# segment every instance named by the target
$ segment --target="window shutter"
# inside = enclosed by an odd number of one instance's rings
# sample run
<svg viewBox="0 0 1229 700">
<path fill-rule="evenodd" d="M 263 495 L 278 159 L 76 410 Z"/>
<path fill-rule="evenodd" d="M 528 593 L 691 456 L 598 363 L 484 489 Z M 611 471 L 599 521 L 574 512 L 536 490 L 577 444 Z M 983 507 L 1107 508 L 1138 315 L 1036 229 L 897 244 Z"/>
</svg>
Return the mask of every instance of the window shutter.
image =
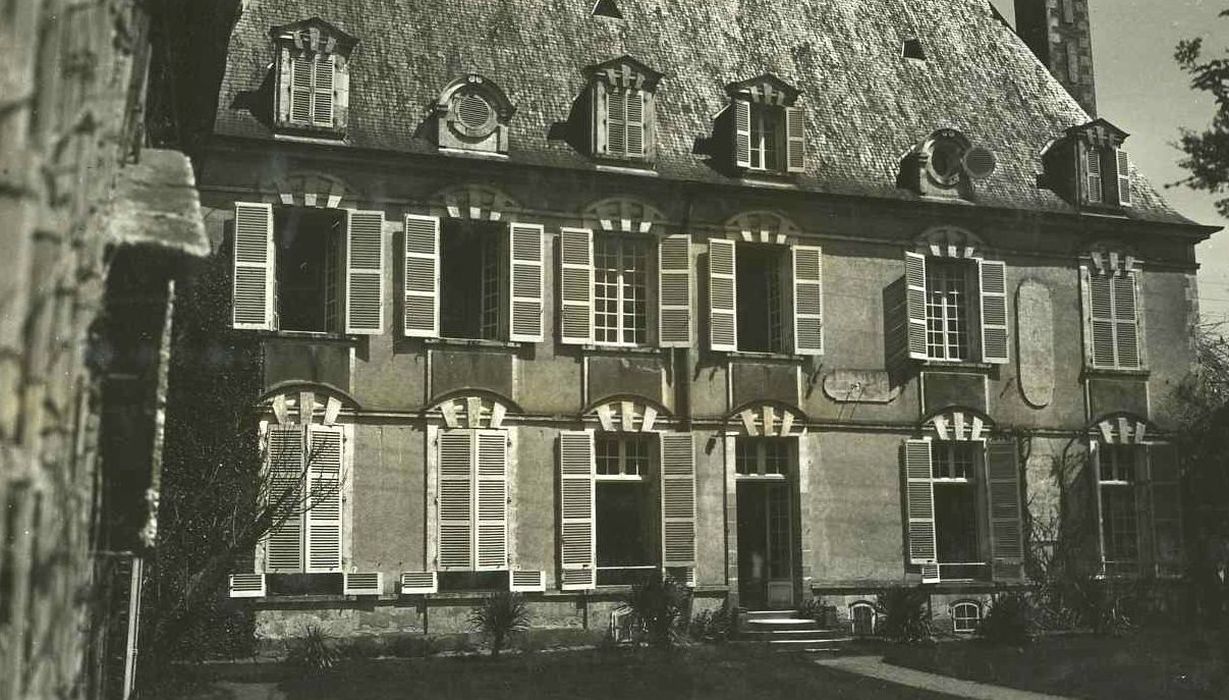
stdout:
<svg viewBox="0 0 1229 700">
<path fill-rule="evenodd" d="M 659 285 L 658 344 L 662 347 L 691 347 L 691 284 L 690 237 L 687 233 L 663 237 L 658 243 L 658 257 Z"/>
<path fill-rule="evenodd" d="M 1090 344 L 1089 353 L 1093 367 L 1116 367 L 1116 359 L 1114 335 L 1115 327 L 1112 298 L 1111 281 L 1108 276 L 1084 270 L 1088 291 Z"/>
<path fill-rule="evenodd" d="M 592 231 L 588 229 L 562 228 L 560 232 L 561 295 L 561 312 L 560 335 L 562 343 L 584 345 L 593 343 L 592 314 L 594 285 L 593 280 L 593 260 Z"/>
<path fill-rule="evenodd" d="M 1105 574 L 1105 547 L 1102 514 L 1103 509 L 1102 496 L 1099 477 L 1100 472 L 1101 448 L 1101 442 L 1093 440 L 1089 442 L 1089 457 L 1086 464 L 1088 483 L 1093 495 L 1095 524 L 1094 525 L 1096 537 L 1095 543 L 1097 548 L 1097 560 L 1100 572 Z"/>
<path fill-rule="evenodd" d="M 439 337 L 439 244 L 440 222 L 438 217 L 414 215 L 405 215 L 404 294 L 404 335 L 412 337 Z"/>
<path fill-rule="evenodd" d="M 301 504 L 303 487 L 303 432 L 301 427 L 289 427 L 274 425 L 268 429 L 265 458 L 268 483 L 267 502 L 273 510 L 274 525 L 267 536 L 265 557 L 266 561 L 265 571 L 272 573 L 303 571 L 303 536 Z"/>
<path fill-rule="evenodd" d="M 315 79 L 313 89 L 312 123 L 317 126 L 326 127 L 333 127 L 333 120 L 335 55 L 318 55 L 314 63 Z"/>
<path fill-rule="evenodd" d="M 313 112 L 312 106 L 315 65 L 312 54 L 305 51 L 297 52 L 292 60 L 291 98 L 290 117 L 291 121 L 311 125 Z"/>
<path fill-rule="evenodd" d="M 908 521 L 908 553 L 910 564 L 932 564 L 936 562 L 936 539 L 933 502 L 931 444 L 929 440 L 906 440 L 904 446 L 906 493 Z"/>
<path fill-rule="evenodd" d="M 794 352 L 801 355 L 820 355 L 823 351 L 822 333 L 823 323 L 822 284 L 822 248 L 815 246 L 792 245 L 794 292 L 793 296 Z"/>
<path fill-rule="evenodd" d="M 237 329 L 274 330 L 274 275 L 275 257 L 273 251 L 273 214 L 271 205 L 262 203 L 247 203 L 235 202 L 233 245 L 234 249 L 232 326 Z"/>
<path fill-rule="evenodd" d="M 584 431 L 561 431 L 559 444 L 560 460 L 560 479 L 561 587 L 565 590 L 591 589 L 596 586 L 596 562 L 594 505 L 594 436 L 592 430 Z"/>
<path fill-rule="evenodd" d="M 506 569 L 508 564 L 507 541 L 508 537 L 506 464 L 507 460 L 507 439 L 503 431 L 484 431 L 477 433 L 476 486 L 476 570 L 497 570 Z"/>
<path fill-rule="evenodd" d="M 645 128 L 644 109 L 645 103 L 644 92 L 637 90 L 631 90 L 626 93 L 626 153 L 629 157 L 640 158 L 645 155 Z"/>
<path fill-rule="evenodd" d="M 1005 364 L 1009 361 L 1008 327 L 1005 272 L 1005 262 L 978 260 L 980 286 L 982 349 L 983 361 L 988 363 Z"/>
<path fill-rule="evenodd" d="M 1021 491 L 1016 444 L 1008 439 L 987 442 L 985 470 L 993 573 L 995 579 L 1020 579 L 1023 575 L 1024 545 L 1021 512 Z"/>
<path fill-rule="evenodd" d="M 1128 153 L 1122 150 L 1117 150 L 1116 154 L 1118 203 L 1123 206 L 1131 205 L 1131 199 L 1130 161 Z"/>
<path fill-rule="evenodd" d="M 309 448 L 307 458 L 308 486 L 306 519 L 306 573 L 336 572 L 341 570 L 341 522 L 342 454 L 342 427 L 308 425 L 307 430 Z"/>
<path fill-rule="evenodd" d="M 787 172 L 794 173 L 802 173 L 805 169 L 805 111 L 800 107 L 785 107 L 786 158 Z"/>
<path fill-rule="evenodd" d="M 438 570 L 470 570 L 473 565 L 473 484 L 474 432 L 466 430 L 453 430 L 440 433 L 438 442 L 437 549 Z"/>
<path fill-rule="evenodd" d="M 1171 444 L 1153 444 L 1148 447 L 1152 512 L 1152 536 L 1157 576 L 1180 576 L 1183 572 L 1182 549 L 1181 505 L 1180 463 L 1177 448 Z"/>
<path fill-rule="evenodd" d="M 695 469 L 693 440 L 692 433 L 660 433 L 660 443 L 662 531 L 662 567 L 694 567 L 696 558 Z"/>
<path fill-rule="evenodd" d="M 605 155 L 609 153 L 608 138 L 608 90 L 606 84 L 600 80 L 594 80 L 589 87 L 590 135 L 590 146 L 592 155 Z"/>
<path fill-rule="evenodd" d="M 346 260 L 346 314 L 345 333 L 376 335 L 383 333 L 384 280 L 383 269 L 383 213 L 379 211 L 356 211 L 350 210 L 347 217 Z"/>
<path fill-rule="evenodd" d="M 735 99 L 731 102 L 734 113 L 734 131 L 732 135 L 733 141 L 734 165 L 739 168 L 749 168 L 751 164 L 750 150 L 751 130 L 751 107 L 750 102 L 744 99 Z"/>
<path fill-rule="evenodd" d="M 510 306 L 509 315 L 510 321 L 510 341 L 535 343 L 543 341 L 543 272 L 544 230 L 542 225 L 514 223 L 509 225 L 510 245 Z"/>
<path fill-rule="evenodd" d="M 716 351 L 737 351 L 736 262 L 736 245 L 734 241 L 722 239 L 710 239 L 708 246 L 709 288 L 709 315 L 710 349 Z"/>
<path fill-rule="evenodd" d="M 607 89 L 607 152 L 612 155 L 625 155 L 627 147 L 627 94 L 619 88 Z"/>
<path fill-rule="evenodd" d="M 927 359 L 928 355 L 927 345 L 926 284 L 926 259 L 924 255 L 906 251 L 905 255 L 906 301 L 908 324 L 908 348 L 910 359 Z"/>
<path fill-rule="evenodd" d="M 1113 296 L 1113 315 L 1118 367 L 1134 369 L 1141 367 L 1141 353 L 1138 324 L 1137 299 L 1135 285 L 1135 272 L 1126 272 L 1117 276 L 1105 278 L 1105 284 L 1112 286 Z"/>
<path fill-rule="evenodd" d="M 1087 145 L 1084 150 L 1086 169 L 1086 194 L 1088 203 L 1101 203 L 1103 199 L 1103 185 L 1101 161 L 1101 154 L 1099 149 Z"/>
</svg>

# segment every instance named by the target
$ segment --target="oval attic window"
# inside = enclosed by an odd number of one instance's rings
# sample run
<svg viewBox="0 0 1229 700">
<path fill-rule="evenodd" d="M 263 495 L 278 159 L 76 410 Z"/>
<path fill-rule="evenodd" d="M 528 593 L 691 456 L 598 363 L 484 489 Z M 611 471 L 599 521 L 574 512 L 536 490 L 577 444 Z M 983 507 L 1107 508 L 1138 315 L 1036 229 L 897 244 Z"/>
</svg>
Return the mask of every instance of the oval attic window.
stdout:
<svg viewBox="0 0 1229 700">
<path fill-rule="evenodd" d="M 929 171 L 933 178 L 942 185 L 950 186 L 957 183 L 963 168 L 964 145 L 954 138 L 938 138 L 932 144 L 929 156 Z"/>
<path fill-rule="evenodd" d="M 476 131 L 483 129 L 491 119 L 493 111 L 488 102 L 479 95 L 472 93 L 467 93 L 458 100 L 456 108 L 459 121 L 467 128 Z"/>
</svg>

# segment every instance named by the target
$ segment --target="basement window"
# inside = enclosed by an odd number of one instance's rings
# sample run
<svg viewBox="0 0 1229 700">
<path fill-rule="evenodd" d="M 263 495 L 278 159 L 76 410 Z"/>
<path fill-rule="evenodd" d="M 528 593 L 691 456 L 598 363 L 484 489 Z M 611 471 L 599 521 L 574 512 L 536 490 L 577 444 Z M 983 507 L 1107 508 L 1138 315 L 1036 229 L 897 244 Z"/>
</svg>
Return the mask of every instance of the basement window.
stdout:
<svg viewBox="0 0 1229 700">
<path fill-rule="evenodd" d="M 953 625 L 953 632 L 958 633 L 972 633 L 976 631 L 981 619 L 981 607 L 978 603 L 971 601 L 965 601 L 954 604 L 950 609 Z"/>
<path fill-rule="evenodd" d="M 502 235 L 503 227 L 495 222 L 479 222 L 448 219 L 443 224 L 440 239 L 440 335 L 446 338 L 480 340 L 496 340 L 502 337 L 504 298 L 506 291 L 506 236 Z"/>
<path fill-rule="evenodd" d="M 653 477 L 652 442 L 648 436 L 599 436 L 595 440 L 595 488 L 596 546 L 598 585 L 630 585 L 642 582 L 658 570 L 657 541 L 658 505 L 655 481 Z"/>
<path fill-rule="evenodd" d="M 280 329 L 288 331 L 321 332 L 340 332 L 340 286 L 342 271 L 340 248 L 344 214 L 339 211 L 297 207 L 284 207 L 277 210 L 275 218 L 276 272 L 276 302 Z"/>
<path fill-rule="evenodd" d="M 791 278 L 789 274 L 789 249 L 783 246 L 756 244 L 739 244 L 736 258 L 737 294 L 737 346 L 740 351 L 781 353 L 788 352 L 785 341 L 785 319 L 786 311 L 785 286 Z"/>
</svg>

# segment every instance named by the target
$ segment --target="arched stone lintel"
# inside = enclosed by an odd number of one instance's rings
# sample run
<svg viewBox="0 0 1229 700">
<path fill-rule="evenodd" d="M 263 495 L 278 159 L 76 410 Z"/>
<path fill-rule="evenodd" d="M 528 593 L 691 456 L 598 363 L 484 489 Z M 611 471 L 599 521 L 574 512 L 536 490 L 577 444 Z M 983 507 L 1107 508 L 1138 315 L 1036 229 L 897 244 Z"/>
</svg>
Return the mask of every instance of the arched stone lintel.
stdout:
<svg viewBox="0 0 1229 700">
<path fill-rule="evenodd" d="M 1147 442 L 1147 437 L 1152 426 L 1147 419 L 1128 412 L 1115 412 L 1096 418 L 1090 423 L 1089 430 L 1095 434 L 1097 440 L 1106 444 L 1143 444 Z"/>
<path fill-rule="evenodd" d="M 644 396 L 629 394 L 619 394 L 606 397 L 592 403 L 582 413 L 582 418 L 597 418 L 603 431 L 638 432 L 656 432 L 659 427 L 658 419 L 672 415 L 670 411 L 658 401 Z"/>
<path fill-rule="evenodd" d="M 994 423 L 986 414 L 974 408 L 959 406 L 949 406 L 932 413 L 922 420 L 923 429 L 932 428 L 939 440 L 973 441 L 986 439 L 989 430 L 993 428 Z"/>
<path fill-rule="evenodd" d="M 426 413 L 430 416 L 439 415 L 447 428 L 456 429 L 460 428 L 497 429 L 503 427 L 504 418 L 510 413 L 522 413 L 521 408 L 510 399 L 492 391 L 477 389 L 459 389 L 436 398 Z"/>
<path fill-rule="evenodd" d="M 272 411 L 277 422 L 282 425 L 312 423 L 319 417 L 323 425 L 334 425 L 342 408 L 357 410 L 360 406 L 353 396 L 343 390 L 328 384 L 312 382 L 283 382 L 268 390 L 258 400 L 256 404 Z M 309 407 L 307 411 L 302 410 L 304 406 Z"/>
<path fill-rule="evenodd" d="M 725 418 L 731 433 L 749 436 L 782 437 L 802 435 L 806 432 L 807 416 L 800 408 L 778 401 L 752 401 L 738 407 Z"/>
</svg>

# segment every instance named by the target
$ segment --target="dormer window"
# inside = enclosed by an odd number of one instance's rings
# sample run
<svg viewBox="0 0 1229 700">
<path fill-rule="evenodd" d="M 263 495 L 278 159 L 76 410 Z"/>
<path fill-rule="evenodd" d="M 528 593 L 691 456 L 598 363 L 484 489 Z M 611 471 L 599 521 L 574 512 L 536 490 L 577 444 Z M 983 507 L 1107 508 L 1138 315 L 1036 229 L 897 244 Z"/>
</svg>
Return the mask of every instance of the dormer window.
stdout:
<svg viewBox="0 0 1229 700">
<path fill-rule="evenodd" d="M 1085 184 L 1086 200 L 1089 204 L 1100 204 L 1122 206 L 1129 206 L 1131 201 L 1130 166 L 1129 156 L 1126 151 L 1112 146 L 1084 144 L 1083 159 L 1086 180 Z"/>
<path fill-rule="evenodd" d="M 926 196 L 941 197 L 970 197 L 973 193 L 973 181 L 990 177 L 997 165 L 995 154 L 986 148 L 973 143 L 960 131 L 945 128 L 935 131 L 923 142 L 910 151 L 902 163 L 901 180 L 900 184 Z"/>
<path fill-rule="evenodd" d="M 629 57 L 625 56 L 585 69 L 590 81 L 586 97 L 589 115 L 589 148 L 592 155 L 598 158 L 627 161 L 652 161 L 655 148 L 655 119 L 654 108 L 656 87 L 661 74 Z"/>
<path fill-rule="evenodd" d="M 442 92 L 435 107 L 438 126 L 437 139 L 440 147 L 462 150 L 507 154 L 510 119 L 516 111 L 505 94 L 496 84 L 479 75 L 469 74 L 450 83 Z"/>
<path fill-rule="evenodd" d="M 356 43 L 355 39 L 319 18 L 311 19 L 274 28 L 271 32 L 277 49 L 275 107 L 275 123 L 279 130 L 289 132 L 305 132 L 310 135 L 341 136 L 344 132 L 348 105 L 349 57 Z"/>
<path fill-rule="evenodd" d="M 805 113 L 797 103 L 799 91 L 774 76 L 766 74 L 757 78 L 728 85 L 727 91 L 731 99 L 730 105 L 718 116 L 716 127 L 719 139 L 726 139 L 729 146 L 731 168 L 739 170 L 769 173 L 799 173 L 805 171 Z"/>
<path fill-rule="evenodd" d="M 1092 122 L 1068 129 L 1063 137 L 1055 142 L 1044 154 L 1045 180 L 1049 187 L 1072 203 L 1095 210 L 1112 210 L 1131 205 L 1132 189 L 1130 173 L 1130 158 L 1121 145 L 1129 135 L 1104 119 L 1097 119 Z"/>
</svg>

